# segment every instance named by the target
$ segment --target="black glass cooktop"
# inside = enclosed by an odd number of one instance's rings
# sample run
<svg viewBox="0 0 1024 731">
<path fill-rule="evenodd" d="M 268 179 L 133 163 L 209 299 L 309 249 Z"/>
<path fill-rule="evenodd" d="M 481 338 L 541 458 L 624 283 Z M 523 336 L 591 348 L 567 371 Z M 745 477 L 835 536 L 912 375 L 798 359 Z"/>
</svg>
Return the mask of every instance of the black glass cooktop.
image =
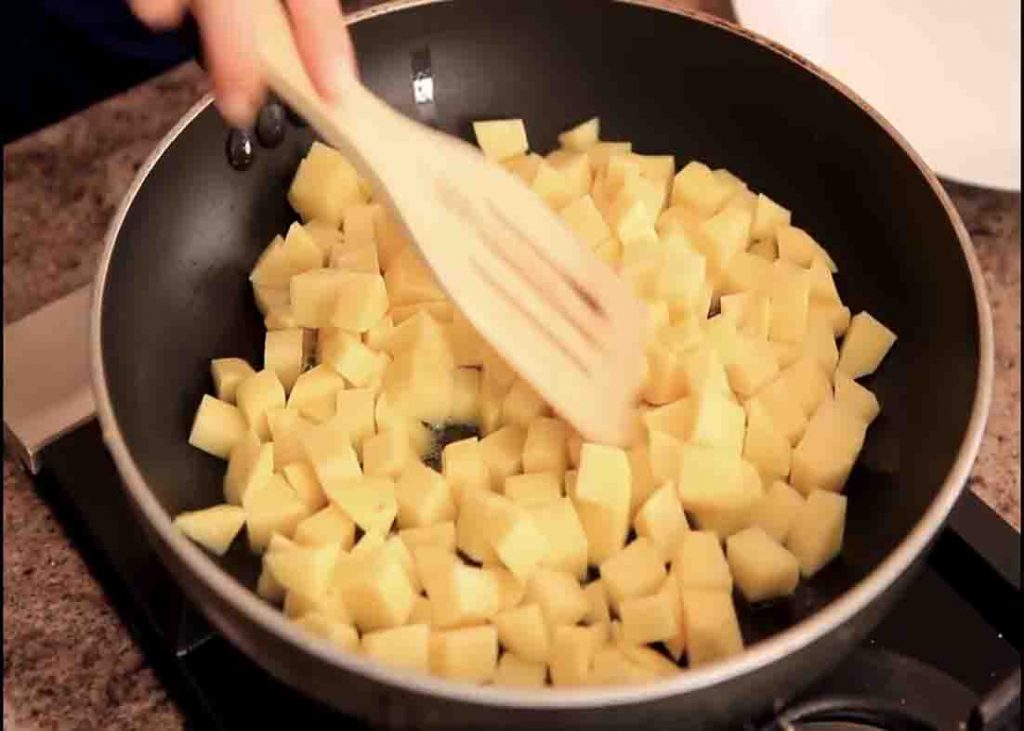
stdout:
<svg viewBox="0 0 1024 731">
<path fill-rule="evenodd" d="M 1021 727 L 1019 706 L 1020 578 L 1020 536 L 967 490 L 921 572 L 875 633 L 830 675 L 773 717 L 750 720 L 747 729 L 809 729 L 847 731 L 880 728 L 903 730 L 1016 729 Z M 131 513 L 112 462 L 103 446 L 95 420 L 57 440 L 42 452 L 37 487 L 54 508 L 193 729 L 315 728 L 329 724 L 336 729 L 365 728 L 358 720 L 341 717 L 276 681 L 220 637 L 189 604 L 156 557 Z"/>
</svg>

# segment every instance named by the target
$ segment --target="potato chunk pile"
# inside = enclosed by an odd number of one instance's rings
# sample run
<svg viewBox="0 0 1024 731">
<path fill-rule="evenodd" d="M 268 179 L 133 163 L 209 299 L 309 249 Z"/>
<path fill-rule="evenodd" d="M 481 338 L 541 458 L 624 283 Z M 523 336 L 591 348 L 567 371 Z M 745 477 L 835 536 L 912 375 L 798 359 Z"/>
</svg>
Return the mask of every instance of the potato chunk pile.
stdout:
<svg viewBox="0 0 1024 731">
<path fill-rule="evenodd" d="M 880 404 L 857 380 L 874 372 L 896 337 L 867 312 L 851 317 L 833 282 L 836 265 L 812 236 L 791 224 L 791 212 L 726 171 L 692 161 L 677 172 L 673 156 L 634 154 L 630 142 L 600 141 L 597 118 L 560 135 L 560 148 L 545 156 L 531 152 L 522 120 L 479 121 L 474 128 L 483 153 L 519 178 L 559 213 L 578 238 L 624 277 L 648 306 L 647 379 L 637 410 L 635 444 L 628 450 L 584 442 L 482 339 L 446 297 L 401 229 L 349 163 L 335 150 L 315 142 L 293 180 L 288 199 L 301 218 L 262 252 L 249 278 L 267 329 L 262 370 L 234 357 L 211 361 L 214 394 L 202 397 L 189 443 L 226 461 L 224 504 L 183 514 L 174 521 L 186 536 L 222 555 L 244 527 L 250 549 L 263 557 L 257 592 L 318 638 L 389 665 L 471 683 L 516 686 L 619 684 L 656 678 L 736 654 L 744 648 L 733 596 L 753 603 L 784 597 L 837 556 L 842 544 L 847 499 L 841 493 Z M 443 444 L 438 470 L 428 465 L 437 424 L 474 424 L 480 434 Z"/>
</svg>

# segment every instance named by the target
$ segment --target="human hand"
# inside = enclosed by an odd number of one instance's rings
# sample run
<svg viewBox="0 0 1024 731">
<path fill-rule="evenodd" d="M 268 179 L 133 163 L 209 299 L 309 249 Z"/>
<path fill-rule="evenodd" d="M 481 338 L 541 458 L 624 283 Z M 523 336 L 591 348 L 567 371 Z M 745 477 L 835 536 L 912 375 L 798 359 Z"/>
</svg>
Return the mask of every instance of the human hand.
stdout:
<svg viewBox="0 0 1024 731">
<path fill-rule="evenodd" d="M 262 103 L 265 92 L 265 82 L 260 71 L 254 46 L 253 19 L 247 11 L 248 0 L 128 0 L 134 14 L 151 28 L 161 30 L 178 26 L 188 10 L 193 14 L 200 29 L 206 62 L 218 109 L 227 121 L 236 126 L 246 126 L 252 123 Z M 285 0 L 298 50 L 319 93 L 327 100 L 336 100 L 347 76 L 357 72 L 351 40 L 342 16 L 340 0 Z"/>
</svg>

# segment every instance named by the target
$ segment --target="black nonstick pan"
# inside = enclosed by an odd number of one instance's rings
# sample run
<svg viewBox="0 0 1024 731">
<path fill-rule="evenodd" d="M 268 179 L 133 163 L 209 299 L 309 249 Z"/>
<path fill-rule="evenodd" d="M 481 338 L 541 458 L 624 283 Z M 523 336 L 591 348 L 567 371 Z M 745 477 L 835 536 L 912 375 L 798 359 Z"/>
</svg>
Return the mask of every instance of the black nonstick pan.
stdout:
<svg viewBox="0 0 1024 731">
<path fill-rule="evenodd" d="M 923 556 L 959 495 L 982 436 L 992 378 L 992 335 L 980 271 L 965 230 L 936 178 L 887 122 L 842 86 L 792 53 L 745 31 L 656 2 L 579 0 L 431 0 L 384 5 L 351 18 L 365 83 L 401 111 L 468 139 L 474 118 L 524 117 L 535 149 L 551 149 L 557 132 L 587 116 L 600 115 L 606 139 L 631 139 L 640 152 L 672 152 L 681 163 L 693 157 L 730 170 L 796 211 L 799 222 L 828 247 L 839 266 L 838 284 L 853 312 L 867 307 L 901 337 L 872 384 L 884 409 L 848 484 L 849 511 L 843 555 L 785 602 L 739 610 L 748 649 L 740 656 L 646 685 L 542 692 L 469 687 L 388 670 L 309 638 L 252 592 L 259 564 L 242 544 L 217 561 L 171 529 L 173 515 L 220 501 L 223 463 L 186 445 L 191 418 L 202 393 L 209 391 L 208 364 L 212 357 L 241 356 L 260 364 L 264 335 L 246 278 L 260 249 L 295 218 L 284 199 L 288 184 L 312 137 L 308 129 L 290 122 L 281 145 L 256 148 L 253 163 L 244 173 L 230 167 L 224 153 L 228 130 L 207 99 L 184 117 L 144 166 L 113 223 L 96 285 L 92 346 L 97 402 L 104 433 L 140 519 L 176 578 L 222 633 L 276 677 L 346 712 L 395 727 L 721 727 L 791 696 L 834 664 L 879 621 Z M 433 100 L 416 104 L 413 82 L 432 77 Z"/>
</svg>

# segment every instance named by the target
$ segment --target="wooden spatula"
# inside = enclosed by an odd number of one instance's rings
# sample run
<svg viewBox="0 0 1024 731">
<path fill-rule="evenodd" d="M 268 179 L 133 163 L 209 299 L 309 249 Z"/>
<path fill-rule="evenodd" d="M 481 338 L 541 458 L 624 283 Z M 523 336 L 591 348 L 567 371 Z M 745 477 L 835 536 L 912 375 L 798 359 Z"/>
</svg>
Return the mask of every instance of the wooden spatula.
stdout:
<svg viewBox="0 0 1024 731">
<path fill-rule="evenodd" d="M 584 247 L 534 193 L 501 167 L 486 160 L 476 148 L 403 117 L 352 78 L 340 104 L 329 105 L 316 93 L 297 52 L 288 17 L 278 0 L 253 0 L 259 55 L 270 87 L 313 126 L 327 143 L 339 149 L 382 191 L 441 285 L 485 340 L 564 418 L 587 440 L 619 445 L 628 443 L 644 366 L 645 312 L 626 284 L 592 252 Z"/>
</svg>

